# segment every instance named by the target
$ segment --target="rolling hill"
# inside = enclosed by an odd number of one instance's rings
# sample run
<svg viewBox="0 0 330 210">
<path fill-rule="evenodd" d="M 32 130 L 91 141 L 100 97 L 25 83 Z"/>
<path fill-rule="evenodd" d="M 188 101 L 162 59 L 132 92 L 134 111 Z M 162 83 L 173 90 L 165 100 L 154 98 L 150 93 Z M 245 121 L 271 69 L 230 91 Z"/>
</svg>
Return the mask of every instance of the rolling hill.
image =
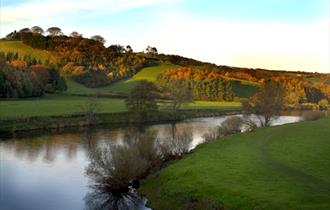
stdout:
<svg viewBox="0 0 330 210">
<path fill-rule="evenodd" d="M 131 78 L 122 80 L 117 82 L 112 85 L 96 88 L 90 88 L 86 87 L 67 77 L 66 78 L 68 89 L 64 94 L 75 95 L 81 95 L 100 94 L 105 95 L 120 94 L 127 95 L 130 91 L 139 81 L 143 80 L 147 80 L 152 82 L 156 81 L 157 76 L 166 69 L 179 67 L 175 65 L 168 62 L 155 62 L 152 66 L 146 67 L 141 70 L 135 75 Z M 48 59 L 52 62 L 56 62 L 57 58 L 54 54 L 46 50 L 42 50 L 33 48 L 25 44 L 21 41 L 0 41 L 0 51 L 7 53 L 10 52 L 14 53 L 18 53 L 20 58 L 22 58 L 26 55 L 44 61 Z M 248 81 L 232 79 L 232 83 L 233 89 L 235 96 L 244 97 L 248 97 L 252 95 L 257 89 L 258 85 L 256 83 L 252 83 Z"/>
<path fill-rule="evenodd" d="M 18 54 L 21 59 L 25 56 L 30 56 L 33 58 L 39 59 L 43 62 L 47 60 L 48 60 L 51 62 L 55 62 L 56 60 L 56 56 L 52 53 L 46 50 L 44 50 L 36 49 L 24 44 L 22 41 L 0 41 L 0 51 L 7 53 L 9 52 L 14 53 L 18 53 Z"/>
</svg>

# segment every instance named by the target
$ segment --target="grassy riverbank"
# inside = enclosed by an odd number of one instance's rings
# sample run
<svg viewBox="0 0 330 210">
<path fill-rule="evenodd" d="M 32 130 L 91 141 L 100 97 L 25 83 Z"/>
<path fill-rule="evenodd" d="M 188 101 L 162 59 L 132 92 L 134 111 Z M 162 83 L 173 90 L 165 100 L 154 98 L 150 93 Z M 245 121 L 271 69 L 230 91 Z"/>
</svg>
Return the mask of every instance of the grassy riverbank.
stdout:
<svg viewBox="0 0 330 210">
<path fill-rule="evenodd" d="M 157 173 L 149 177 L 142 183 L 141 192 L 147 195 L 152 209 L 211 209 L 217 206 L 224 206 L 230 209 L 330 209 L 330 117 L 316 121 L 310 122 L 302 122 L 267 128 L 261 128 L 252 133 L 232 135 L 200 146 L 190 154 L 186 155 L 183 159 L 175 161 Z"/>
<path fill-rule="evenodd" d="M 4 132 L 13 131 L 53 128 L 76 127 L 86 124 L 84 114 L 88 101 L 88 97 L 63 95 L 49 95 L 42 98 L 34 99 L 28 99 L 6 100 L 0 101 L 0 131 Z M 166 101 L 159 101 L 160 112 L 156 115 L 147 120 L 151 122 L 161 122 L 179 119 L 183 119 L 202 116 L 213 116 L 227 113 L 233 111 L 239 111 L 241 108 L 240 104 L 235 102 L 211 102 L 197 101 L 197 102 L 185 105 L 180 111 L 178 116 L 173 114 L 167 107 Z M 97 98 L 97 105 L 96 114 L 99 120 L 98 124 L 125 123 L 135 121 L 127 111 L 124 99 L 112 98 Z"/>
<path fill-rule="evenodd" d="M 41 98 L 17 99 L 4 100 L 0 101 L 0 119 L 18 119 L 24 117 L 49 116 L 54 116 L 69 115 L 78 114 L 86 111 L 86 106 L 88 103 L 88 97 L 80 96 L 58 95 L 49 95 Z M 218 102 L 197 101 L 186 105 L 182 108 L 186 110 L 193 109 L 213 109 L 222 111 L 235 110 L 240 110 L 241 106 L 239 102 Z M 97 102 L 97 113 L 112 113 L 125 112 L 127 111 L 124 99 L 112 98 L 98 98 L 96 104 Z M 160 109 L 166 109 L 166 103 L 160 102 Z"/>
</svg>

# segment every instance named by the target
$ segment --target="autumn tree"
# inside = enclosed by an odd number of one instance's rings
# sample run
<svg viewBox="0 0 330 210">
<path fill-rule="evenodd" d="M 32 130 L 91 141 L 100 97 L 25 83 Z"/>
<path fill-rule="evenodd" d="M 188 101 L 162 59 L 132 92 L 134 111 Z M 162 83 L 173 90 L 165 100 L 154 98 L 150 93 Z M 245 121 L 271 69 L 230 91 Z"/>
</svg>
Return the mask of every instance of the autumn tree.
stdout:
<svg viewBox="0 0 330 210">
<path fill-rule="evenodd" d="M 156 100 L 157 96 L 158 98 L 158 94 L 157 87 L 151 82 L 149 82 L 145 80 L 143 80 L 131 91 L 129 96 L 126 100 L 125 102 L 128 109 L 131 113 L 135 114 L 139 121 L 142 121 L 147 118 L 148 114 L 153 113 L 158 110 L 158 106 Z"/>
<path fill-rule="evenodd" d="M 243 110 L 252 113 L 256 114 L 259 119 L 260 123 L 261 126 L 266 127 L 270 126 L 271 125 L 271 121 L 277 117 L 282 109 L 283 104 L 283 100 L 285 92 L 283 87 L 279 84 L 275 82 L 271 81 L 266 81 L 262 87 L 260 89 L 248 102 L 249 103 L 243 103 Z"/>
<path fill-rule="evenodd" d="M 58 36 L 63 35 L 63 34 L 60 28 L 58 27 L 51 27 L 47 29 L 47 33 L 51 36 Z"/>
<path fill-rule="evenodd" d="M 44 31 L 41 27 L 37 26 L 33 26 L 31 29 L 31 32 L 37 34 L 43 34 L 44 32 Z"/>
</svg>

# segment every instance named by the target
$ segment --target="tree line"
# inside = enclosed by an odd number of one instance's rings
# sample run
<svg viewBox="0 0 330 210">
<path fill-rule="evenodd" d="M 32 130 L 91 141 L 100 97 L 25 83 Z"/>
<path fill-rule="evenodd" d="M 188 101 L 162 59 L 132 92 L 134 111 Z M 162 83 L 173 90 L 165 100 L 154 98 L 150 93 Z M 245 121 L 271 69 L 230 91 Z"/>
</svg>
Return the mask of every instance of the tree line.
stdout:
<svg viewBox="0 0 330 210">
<path fill-rule="evenodd" d="M 234 95 L 231 84 L 230 80 L 226 79 L 216 72 L 204 69 L 195 69 L 184 67 L 174 69 L 170 69 L 166 70 L 158 76 L 157 80 L 157 84 L 165 90 L 172 86 L 174 81 L 185 84 L 191 90 L 193 99 L 196 100 L 221 101 L 231 101 L 234 99 Z"/>
<path fill-rule="evenodd" d="M 3 55 L 4 54 L 0 54 L 0 98 L 15 98 L 36 97 L 44 95 L 46 93 L 53 93 L 59 91 L 63 91 L 67 89 L 66 83 L 63 77 L 61 77 L 59 71 L 54 67 L 47 67 L 39 64 L 28 66 L 24 65 L 11 65 L 13 61 L 10 64 Z"/>
</svg>

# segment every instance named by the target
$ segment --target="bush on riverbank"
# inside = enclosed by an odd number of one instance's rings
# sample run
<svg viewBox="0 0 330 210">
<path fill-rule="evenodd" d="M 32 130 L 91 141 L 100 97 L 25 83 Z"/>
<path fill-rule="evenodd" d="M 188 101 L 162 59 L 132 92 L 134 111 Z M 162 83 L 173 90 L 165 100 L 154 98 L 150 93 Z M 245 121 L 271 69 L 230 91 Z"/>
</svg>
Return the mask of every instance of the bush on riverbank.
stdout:
<svg viewBox="0 0 330 210">
<path fill-rule="evenodd" d="M 319 111 L 311 111 L 309 112 L 305 112 L 303 115 L 303 120 L 308 121 L 312 121 L 317 120 L 321 118 L 325 115 L 323 112 Z"/>
</svg>

